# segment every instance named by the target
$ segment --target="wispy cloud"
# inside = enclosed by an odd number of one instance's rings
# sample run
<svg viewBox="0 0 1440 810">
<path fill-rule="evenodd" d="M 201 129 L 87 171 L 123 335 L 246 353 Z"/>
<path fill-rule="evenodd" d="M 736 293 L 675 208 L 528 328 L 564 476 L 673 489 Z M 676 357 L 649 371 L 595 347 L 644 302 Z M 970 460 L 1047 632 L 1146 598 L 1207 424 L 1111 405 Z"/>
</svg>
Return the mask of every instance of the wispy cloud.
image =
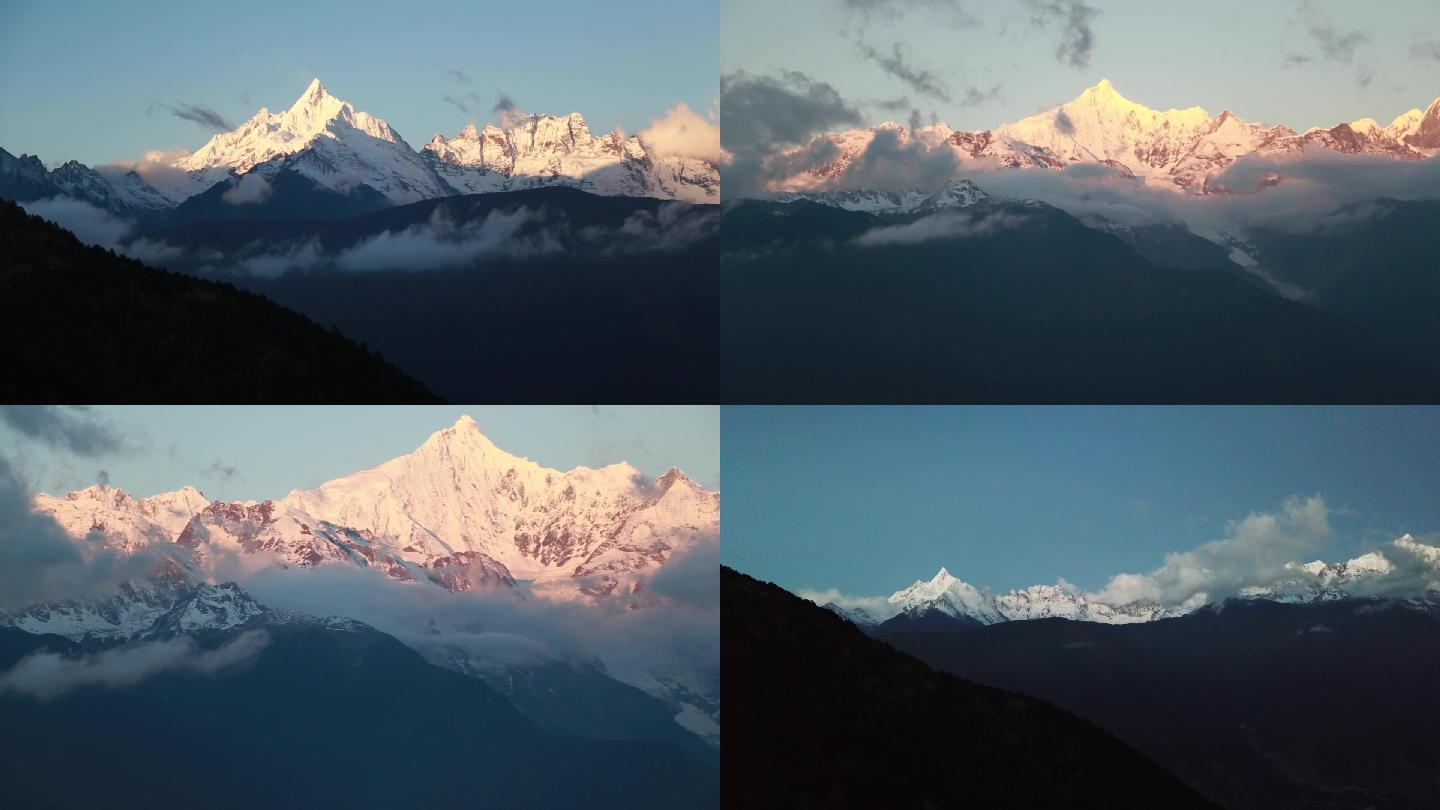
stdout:
<svg viewBox="0 0 1440 810">
<path fill-rule="evenodd" d="M 0 693 L 15 692 L 43 699 L 52 699 L 72 690 L 85 687 L 122 688 L 133 686 L 149 677 L 166 672 L 191 672 L 212 675 L 246 664 L 258 657 L 270 641 L 265 630 L 249 630 L 213 650 L 202 649 L 189 637 L 132 643 L 113 649 L 72 657 L 50 652 L 34 653 L 22 659 L 10 670 L 0 674 Z"/>
<path fill-rule="evenodd" d="M 225 132 L 235 129 L 234 125 L 222 115 L 213 109 L 204 106 L 181 102 L 174 105 L 163 103 L 158 104 L 176 117 L 193 122 L 208 130 L 215 132 Z"/>
<path fill-rule="evenodd" d="M 1058 61 L 1080 69 L 1087 68 L 1095 45 L 1093 22 L 1101 14 L 1100 10 L 1080 0 L 1025 0 L 1025 6 L 1029 10 L 1031 24 L 1038 28 L 1058 30 L 1059 36 L 1054 55 Z"/>
<path fill-rule="evenodd" d="M 216 478 L 223 482 L 228 482 L 241 477 L 237 466 L 223 464 L 219 459 L 215 459 L 209 466 L 200 470 L 198 474 L 204 477 Z"/>
<path fill-rule="evenodd" d="M 1440 62 L 1440 43 L 1426 34 L 1417 34 L 1409 49 L 1410 56 L 1415 59 Z"/>
<path fill-rule="evenodd" d="M 135 439 L 109 421 L 104 419 L 88 406 L 43 405 L 0 406 L 0 422 L 31 440 L 81 456 L 92 457 L 111 455 L 135 449 Z"/>
<path fill-rule="evenodd" d="M 1360 87 L 1368 87 L 1376 75 L 1376 66 L 1372 63 L 1357 63 L 1357 49 L 1371 41 L 1369 34 L 1361 29 L 1346 30 L 1337 26 L 1309 0 L 1297 0 L 1297 14 L 1318 54 L 1298 52 L 1287 53 L 1282 60 L 1282 67 L 1295 67 L 1321 60 L 1347 66 L 1356 65 L 1354 77 Z"/>
<path fill-rule="evenodd" d="M 855 244 L 864 247 L 911 245 L 932 241 L 978 237 L 1017 227 L 1027 221 L 1025 216 L 1001 212 L 974 215 L 967 212 L 947 212 L 927 216 L 904 224 L 876 227 L 859 235 L 853 240 Z"/>
<path fill-rule="evenodd" d="M 907 85 L 913 92 L 949 103 L 952 99 L 949 87 L 934 70 L 919 67 L 908 61 L 901 43 L 895 41 L 890 52 L 882 52 L 862 42 L 856 42 L 857 48 L 863 59 L 873 62 L 886 73 Z"/>
</svg>

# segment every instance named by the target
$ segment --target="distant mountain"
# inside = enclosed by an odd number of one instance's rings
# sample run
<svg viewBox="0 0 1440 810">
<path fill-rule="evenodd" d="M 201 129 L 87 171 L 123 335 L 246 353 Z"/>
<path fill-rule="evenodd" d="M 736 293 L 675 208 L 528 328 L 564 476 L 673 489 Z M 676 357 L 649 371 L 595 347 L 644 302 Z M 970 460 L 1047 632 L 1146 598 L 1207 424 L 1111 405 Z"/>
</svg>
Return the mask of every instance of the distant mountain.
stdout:
<svg viewBox="0 0 1440 810">
<path fill-rule="evenodd" d="M 366 349 L 265 298 L 227 285 L 159 270 L 79 242 L 72 234 L 7 202 L 0 202 L 0 351 L 6 373 L 0 376 L 0 399 L 9 402 L 335 402 L 434 401 L 433 394 Z"/>
<path fill-rule="evenodd" d="M 0 147 L 0 200 L 30 202 L 53 197 L 71 197 L 117 215 L 150 222 L 171 205 L 170 201 L 132 170 L 115 180 L 108 179 L 98 172 L 75 161 L 70 161 L 53 170 L 48 170 L 36 155 L 22 155 L 18 159 Z"/>
<path fill-rule="evenodd" d="M 44 700 L 9 690 L 0 691 L 0 722 L 13 731 L 0 742 L 0 773 L 8 800 L 22 806 L 66 808 L 111 804 L 179 808 L 202 794 L 213 807 L 310 807 L 319 804 L 360 808 L 473 805 L 543 807 L 718 807 L 718 768 L 695 754 L 666 743 L 639 739 L 604 741 L 543 731 L 483 681 L 432 665 L 396 639 L 355 621 L 315 619 L 254 608 L 227 613 L 225 620 L 185 624 L 192 613 L 215 616 L 195 604 L 181 604 L 174 624 L 140 639 L 140 644 L 186 639 L 200 650 L 216 651 L 256 633 L 263 645 L 254 656 L 213 672 L 161 671 L 127 687 L 81 686 Z M 114 646 L 78 646 L 60 639 L 0 627 L 0 669 L 7 670 L 26 655 L 46 650 L 68 658 L 102 653 Z M 129 661 L 145 661 L 145 646 L 133 647 Z M 263 778 L 236 778 L 236 774 L 264 774 Z M 243 602 L 232 592 L 230 607 Z M 72 778 L 78 766 L 86 778 Z"/>
<path fill-rule="evenodd" d="M 222 554 L 266 554 L 283 565 L 309 567 L 332 562 L 377 569 L 404 582 L 427 581 L 454 591 L 515 586 L 515 579 L 560 585 L 580 595 L 609 596 L 626 575 L 658 568 L 667 558 L 719 533 L 719 497 L 674 468 L 651 483 L 629 463 L 561 472 L 500 450 L 467 415 L 450 427 L 436 432 L 415 451 L 372 468 L 279 499 L 252 503 L 211 502 L 193 487 L 140 500 L 119 489 L 98 485 L 62 496 L 38 495 L 33 505 L 76 539 L 92 536 L 126 554 L 160 543 L 202 566 L 207 558 Z"/>
<path fill-rule="evenodd" d="M 719 174 L 716 166 L 698 159 L 657 154 L 647 150 L 639 138 L 618 131 L 595 137 L 579 112 L 565 116 L 509 114 L 503 128 L 488 123 L 482 130 L 470 123 L 453 139 L 437 134 L 422 150 L 438 174 L 459 193 L 480 193 L 555 184 L 569 185 L 602 195 L 675 199 L 699 203 L 719 203 Z"/>
<path fill-rule="evenodd" d="M 1214 117 L 1200 107 L 1159 111 L 1125 98 L 1108 80 L 1102 80 L 1072 101 L 992 130 L 956 131 L 942 123 L 914 130 L 888 121 L 872 128 L 822 134 L 795 152 L 815 151 L 821 143 L 834 157 L 776 183 L 776 190 L 799 190 L 844 183 L 842 179 L 880 131 L 890 132 L 901 146 L 918 144 L 952 151 L 959 161 L 1013 168 L 1061 169 L 1078 164 L 1105 165 L 1156 188 L 1205 193 L 1223 190 L 1211 184 L 1216 175 L 1244 156 L 1296 153 L 1310 146 L 1348 154 L 1374 154 L 1400 160 L 1422 160 L 1440 150 L 1440 98 L 1422 112 L 1418 108 L 1398 117 L 1385 128 L 1369 118 L 1299 133 L 1285 126 L 1249 123 L 1227 110 Z"/>
<path fill-rule="evenodd" d="M 704 203 L 719 203 L 719 167 L 703 160 L 657 153 L 621 131 L 593 137 L 582 115 L 508 115 L 502 127 L 469 125 L 454 139 L 437 135 L 418 153 L 385 121 L 331 95 L 317 77 L 287 110 L 275 114 L 265 107 L 234 131 L 218 133 L 199 149 L 147 174 L 149 182 L 134 170 L 100 172 L 73 161 L 51 172 L 34 156 L 15 157 L 0 149 L 0 198 L 24 202 L 55 196 L 74 197 L 117 215 L 151 224 L 160 221 L 175 225 L 204 220 L 253 219 L 335 219 L 427 199 L 558 185 L 607 196 L 646 197 Z"/>
<path fill-rule="evenodd" d="M 1181 617 L 1123 627 L 1056 618 L 1000 624 L 958 632 L 889 633 L 884 640 L 939 669 L 989 685 L 1023 692 L 1092 720 L 1159 762 L 1209 798 L 1230 808 L 1428 808 L 1440 804 L 1440 778 L 1432 764 L 1440 754 L 1440 742 L 1426 723 L 1415 720 L 1440 715 L 1440 594 L 1425 600 L 1342 599 L 1285 605 L 1267 600 L 1231 600 Z"/>
<path fill-rule="evenodd" d="M 838 402 L 1279 402 L 1432 401 L 1440 394 L 1440 371 L 1426 363 L 1427 353 L 1390 342 L 1361 325 L 1260 288 L 1210 252 L 1201 262 L 1156 266 L 1123 240 L 1040 202 L 986 198 L 957 207 L 876 214 L 803 199 L 787 203 L 750 200 L 728 204 L 723 212 L 722 385 L 727 401 Z"/>
<path fill-rule="evenodd" d="M 277 115 L 264 108 L 235 131 L 215 135 L 201 148 L 173 165 L 189 173 L 192 185 L 176 201 L 189 197 L 234 174 L 245 175 L 254 171 L 267 180 L 282 172 L 294 172 L 336 192 L 348 192 L 363 186 L 382 195 L 394 205 L 454 193 L 386 122 L 332 96 L 316 78 L 288 110 Z"/>
<path fill-rule="evenodd" d="M 675 602 L 646 588 L 666 561 L 718 542 L 720 498 L 675 468 L 650 481 L 630 464 L 557 471 L 499 449 L 467 415 L 432 436 L 412 453 L 279 499 L 254 502 L 211 501 L 192 486 L 142 499 L 105 484 L 58 496 L 37 494 L 32 506 L 74 539 L 154 566 L 150 575 L 125 582 L 106 598 L 31 605 L 0 618 L 0 624 L 76 640 L 125 640 L 140 636 L 180 600 L 241 560 L 251 569 L 277 566 L 334 573 L 334 566 L 375 570 L 425 601 L 445 598 L 444 591 L 483 591 L 520 609 L 652 611 L 659 622 Z M 543 655 L 521 662 L 487 655 L 438 635 L 408 640 L 432 662 L 485 679 L 546 727 L 610 739 L 681 739 L 719 744 L 719 677 L 711 662 L 686 655 L 667 663 L 636 665 L 620 660 L 612 671 L 596 660 L 556 660 Z M 588 712 L 577 705 L 593 698 L 607 703 Z"/>
<path fill-rule="evenodd" d="M 1133 624 L 1183 616 L 1208 604 L 1203 594 L 1180 605 L 1163 605 L 1145 599 L 1119 605 L 1104 602 L 1069 584 L 1031 586 L 1000 593 L 976 587 L 959 579 L 942 567 L 931 580 L 920 580 L 888 597 L 883 608 L 858 610 L 831 603 L 824 606 L 870 632 L 884 633 L 927 629 L 952 630 L 1016 621 L 1057 618 L 1106 624 Z M 1440 548 L 1419 542 L 1408 534 L 1346 562 L 1328 563 L 1320 560 L 1289 563 L 1275 580 L 1243 588 L 1241 598 L 1291 603 L 1323 602 L 1384 594 L 1399 597 L 1425 599 L 1428 589 L 1440 587 Z"/>
<path fill-rule="evenodd" d="M 725 760 L 723 799 L 727 806 L 946 808 L 980 806 L 1210 807 L 1168 773 L 1104 731 L 1046 703 L 935 672 L 926 665 L 864 635 L 843 620 L 773 585 L 722 567 L 722 640 L 727 693 L 730 697 L 730 747 Z"/>
</svg>

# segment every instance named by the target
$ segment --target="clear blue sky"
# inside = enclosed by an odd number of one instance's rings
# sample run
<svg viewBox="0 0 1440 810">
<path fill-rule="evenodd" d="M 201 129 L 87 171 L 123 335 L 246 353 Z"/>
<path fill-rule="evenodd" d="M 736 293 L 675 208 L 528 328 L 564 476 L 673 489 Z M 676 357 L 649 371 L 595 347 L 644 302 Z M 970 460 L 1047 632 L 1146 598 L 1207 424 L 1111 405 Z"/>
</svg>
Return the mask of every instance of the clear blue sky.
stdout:
<svg viewBox="0 0 1440 810">
<path fill-rule="evenodd" d="M 1440 3 L 1435 0 L 1388 0 L 1380 4 L 1333 0 L 1312 0 L 1308 13 L 1294 0 L 1213 0 L 1189 3 L 1142 0 L 1086 0 L 1099 14 L 1092 19 L 1093 44 L 1087 67 L 1059 63 L 1055 55 L 1059 28 L 1035 29 L 1023 2 L 958 2 L 972 19 L 969 27 L 955 27 L 953 14 L 934 11 L 948 4 L 881 0 L 874 5 L 905 10 L 898 16 L 872 14 L 863 39 L 880 51 L 888 53 L 897 40 L 904 44 L 906 58 L 918 69 L 931 69 L 955 91 L 972 84 L 985 91 L 999 83 L 1000 98 L 975 106 L 923 101 L 919 108 L 960 129 L 989 128 L 1073 99 L 1085 88 L 1107 77 L 1130 99 L 1158 109 L 1199 105 L 1216 115 L 1228 106 L 1242 118 L 1304 129 L 1371 116 L 1383 122 L 1440 97 L 1440 59 L 1412 56 L 1410 49 L 1425 38 L 1440 40 Z M 904 85 L 858 55 L 854 37 L 859 19 L 846 15 L 843 0 L 789 0 L 781 8 L 768 0 L 725 0 L 722 6 L 722 69 L 766 73 L 779 69 L 798 70 L 833 85 L 846 99 L 894 98 L 907 92 Z M 1332 33 L 1333 57 L 1328 59 L 1311 29 L 1318 26 Z M 1282 60 L 1293 53 L 1313 61 L 1282 69 Z M 1363 68 L 1374 70 L 1368 87 L 1360 87 L 1356 77 Z M 872 117 L 904 121 L 904 113 L 875 113 Z"/>
<path fill-rule="evenodd" d="M 718 95 L 718 0 L 634 0 L 621 4 L 547 0 L 511 3 L 434 0 L 412 4 L 358 0 L 343 3 L 254 0 L 242 4 L 154 0 L 138 3 L 36 0 L 10 0 L 3 4 L 0 56 L 0 145 L 13 153 L 37 153 L 50 165 L 74 158 L 90 165 L 138 156 L 147 149 L 198 148 L 212 133 L 150 105 L 187 103 L 207 106 L 238 124 L 263 107 L 287 109 L 315 76 L 336 96 L 388 121 L 417 149 L 438 131 L 453 136 L 472 118 L 495 120 L 490 111 L 500 90 L 509 94 L 523 112 L 584 113 L 596 132 L 622 125 L 634 133 L 681 100 L 704 113 Z M 474 91 L 484 100 L 481 111 L 467 115 L 442 99 Z M 463 71 L 473 83 L 457 83 L 448 73 Z"/>
<path fill-rule="evenodd" d="M 1226 522 L 1254 512 L 1276 512 L 1287 497 L 1321 494 L 1332 510 L 1333 544 L 1324 559 L 1348 559 L 1370 544 L 1440 531 L 1440 408 L 1070 408 L 793 408 L 725 407 L 722 416 L 725 509 L 722 560 L 733 567 L 793 589 L 835 587 L 849 594 L 888 594 L 944 567 L 964 581 L 1001 590 L 1067 579 L 1088 590 L 1098 589 L 1112 573 L 1154 570 L 1168 551 L 1184 550 L 1223 536 Z"/>
<path fill-rule="evenodd" d="M 273 498 L 376 465 L 415 449 L 433 432 L 450 426 L 463 414 L 474 416 L 482 431 L 504 450 L 561 470 L 626 461 L 653 477 L 676 465 L 709 488 L 719 484 L 719 408 L 714 406 L 634 407 L 495 406 L 328 406 L 306 407 L 232 406 L 124 406 L 96 408 L 98 420 L 125 434 L 132 449 L 100 458 L 78 457 L 22 438 L 6 425 L 0 423 L 0 452 L 20 458 L 20 466 L 40 488 L 56 494 L 94 484 L 98 470 L 106 470 L 113 485 L 143 497 L 192 483 L 213 499 L 241 500 Z M 239 471 L 229 479 L 212 468 L 217 464 Z"/>
</svg>

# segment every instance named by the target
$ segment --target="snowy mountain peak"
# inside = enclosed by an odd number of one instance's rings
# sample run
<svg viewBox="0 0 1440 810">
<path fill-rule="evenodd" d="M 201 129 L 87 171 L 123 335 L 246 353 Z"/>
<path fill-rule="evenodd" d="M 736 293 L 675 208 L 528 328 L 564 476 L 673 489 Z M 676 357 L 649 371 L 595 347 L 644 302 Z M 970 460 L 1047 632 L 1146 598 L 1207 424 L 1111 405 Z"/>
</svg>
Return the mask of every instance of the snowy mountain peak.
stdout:
<svg viewBox="0 0 1440 810">
<path fill-rule="evenodd" d="M 318 77 L 312 80 L 298 99 L 289 109 L 293 112 L 298 111 L 307 107 L 311 108 L 322 105 L 326 100 L 339 101 L 331 95 Z"/>
<path fill-rule="evenodd" d="M 426 158 L 446 183 L 462 193 L 482 193 L 546 185 L 567 185 L 604 195 L 647 196 L 701 202 L 719 202 L 719 167 L 697 159 L 652 153 L 635 137 L 618 132 L 595 136 L 582 113 L 574 112 L 563 116 L 517 112 L 505 115 L 500 125 L 488 124 L 478 131 L 472 123 L 451 139 L 438 134 L 422 149 Z"/>
<path fill-rule="evenodd" d="M 1225 191 L 1211 181 L 1237 160 L 1251 154 L 1296 155 L 1313 146 L 1347 154 L 1379 155 L 1399 160 L 1417 160 L 1440 153 L 1440 98 L 1424 112 L 1416 109 L 1397 118 L 1386 128 L 1369 118 L 1299 134 L 1286 126 L 1247 122 L 1228 109 L 1214 118 L 1200 105 L 1160 111 L 1123 96 L 1111 81 L 1103 79 L 1071 101 L 991 130 L 955 131 L 939 123 L 913 133 L 890 121 L 864 129 L 825 133 L 790 152 L 804 169 L 792 176 L 770 182 L 769 191 L 821 200 L 817 195 L 843 194 L 855 196 L 857 191 L 841 191 L 848 169 L 867 152 L 877 133 L 894 130 L 902 145 L 914 138 L 930 149 L 948 149 L 954 154 L 957 180 L 973 167 L 1062 170 L 1077 163 L 1109 166 L 1121 177 L 1166 190 L 1205 194 Z M 881 199 L 901 200 L 921 196 L 913 187 L 863 192 L 873 200 L 827 201 L 854 210 L 866 210 L 878 203 L 890 212 L 900 208 Z M 823 162 L 806 157 L 808 151 L 827 141 Z"/>
<path fill-rule="evenodd" d="M 487 459 L 492 463 L 503 466 L 527 460 L 504 452 L 481 430 L 476 420 L 468 415 L 462 415 L 452 426 L 433 433 L 416 453 L 440 453 L 450 458 Z"/>
</svg>

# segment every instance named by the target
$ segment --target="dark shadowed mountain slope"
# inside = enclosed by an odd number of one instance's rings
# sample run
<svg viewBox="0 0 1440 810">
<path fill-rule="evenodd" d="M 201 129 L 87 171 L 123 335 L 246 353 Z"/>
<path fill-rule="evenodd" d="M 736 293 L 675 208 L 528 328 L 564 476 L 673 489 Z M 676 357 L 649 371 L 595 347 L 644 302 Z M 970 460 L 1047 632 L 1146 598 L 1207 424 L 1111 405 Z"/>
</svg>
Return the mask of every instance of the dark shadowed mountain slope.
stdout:
<svg viewBox="0 0 1440 810">
<path fill-rule="evenodd" d="M 773 585 L 722 567 L 722 650 L 728 706 L 722 800 L 728 807 L 867 807 L 914 808 L 1052 806 L 1200 808 L 1208 805 L 1169 774 L 1108 733 L 1044 702 L 945 675 L 863 634 L 846 621 Z"/>
<path fill-rule="evenodd" d="M 959 632 L 887 634 L 885 640 L 935 666 L 969 679 L 1047 699 L 1112 731 L 1216 801 L 1233 808 L 1431 808 L 1440 806 L 1440 742 L 1432 720 L 1440 716 L 1440 625 L 1433 604 L 1348 600 L 1293 605 L 1262 601 L 1231 601 L 1179 618 L 1132 625 L 1110 625 L 1054 619 L 1010 622 Z"/>
<path fill-rule="evenodd" d="M 0 793 L 9 807 L 157 807 L 290 808 L 317 807 L 658 808 L 718 806 L 718 771 L 669 745 L 640 742 L 603 742 L 544 733 L 483 682 L 430 664 L 396 639 L 352 622 L 327 626 L 268 626 L 269 642 L 254 661 L 210 676 L 175 672 L 154 675 L 129 688 L 82 687 L 42 702 L 24 694 L 0 693 Z M 0 628 L 0 656 L 36 642 L 14 638 L 19 631 Z M 217 646 L 234 635 L 213 630 L 199 638 L 205 647 Z M 50 649 L 75 653 L 73 645 L 51 643 Z"/>
<path fill-rule="evenodd" d="M 96 247 L 85 246 L 70 233 L 8 202 L 0 202 L 0 360 L 6 370 L 0 377 L 0 402 L 274 402 L 433 402 L 437 397 L 375 354 L 264 297 L 231 286 L 156 269 Z"/>
<path fill-rule="evenodd" d="M 552 187 L 426 200 L 332 222 L 270 221 L 205 221 L 149 232 L 150 238 L 185 249 L 184 256 L 166 262 L 171 269 L 205 273 L 207 251 L 220 250 L 237 268 L 256 258 L 301 253 L 318 257 L 302 272 L 282 261 L 267 274 L 236 273 L 233 281 L 369 345 L 447 399 L 468 402 L 713 402 L 718 400 L 720 297 L 716 231 L 719 207 L 645 198 L 605 197 L 570 188 Z"/>
<path fill-rule="evenodd" d="M 1419 356 L 1434 360 L 1435 348 L 1440 345 L 1440 201 L 1379 200 L 1351 205 L 1331 215 L 1331 224 L 1310 231 L 1293 232 L 1272 228 L 1251 230 L 1248 236 L 1258 249 L 1265 268 L 1280 278 L 1310 292 L 1314 305 L 1340 315 L 1406 347 Z"/>
<path fill-rule="evenodd" d="M 723 265 L 722 380 L 726 402 L 837 402 L 1408 402 L 1440 399 L 1440 374 L 1405 348 L 1333 313 L 1276 295 L 1219 268 L 1174 269 L 1149 264 L 1125 243 L 1048 206 L 979 204 L 962 216 L 986 219 L 967 238 L 923 238 L 927 231 L 962 229 L 931 217 L 879 216 L 800 202 L 786 204 L 746 201 L 726 208 L 722 225 Z"/>
</svg>

